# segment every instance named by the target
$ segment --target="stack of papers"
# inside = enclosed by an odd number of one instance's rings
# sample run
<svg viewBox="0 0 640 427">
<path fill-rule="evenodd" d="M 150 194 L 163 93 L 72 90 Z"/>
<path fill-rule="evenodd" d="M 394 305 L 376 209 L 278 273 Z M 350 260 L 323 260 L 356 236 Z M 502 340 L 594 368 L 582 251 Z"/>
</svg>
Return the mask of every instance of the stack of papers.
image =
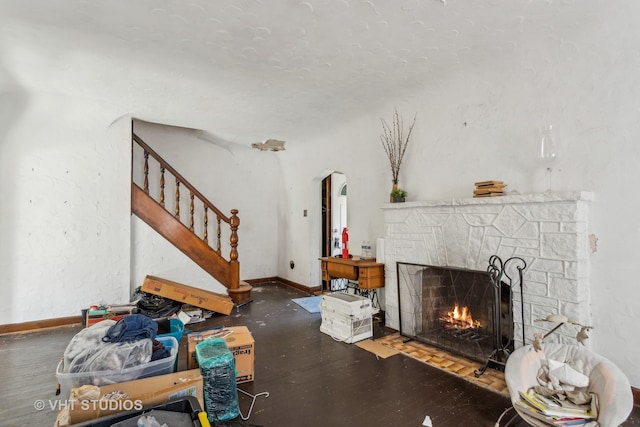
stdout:
<svg viewBox="0 0 640 427">
<path fill-rule="evenodd" d="M 566 401 L 561 401 L 548 397 L 543 396 L 533 391 L 525 392 L 519 392 L 521 398 L 515 405 L 521 412 L 525 414 L 554 426 L 581 426 L 586 425 L 597 419 L 597 399 L 595 395 L 592 395 L 592 400 L 590 405 L 576 405 Z"/>
</svg>

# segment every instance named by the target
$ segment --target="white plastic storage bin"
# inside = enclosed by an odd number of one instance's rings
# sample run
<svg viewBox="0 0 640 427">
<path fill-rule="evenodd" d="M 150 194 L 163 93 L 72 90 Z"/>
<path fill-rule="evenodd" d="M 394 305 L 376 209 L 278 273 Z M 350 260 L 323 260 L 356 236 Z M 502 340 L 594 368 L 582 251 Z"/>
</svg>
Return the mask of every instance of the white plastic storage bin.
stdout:
<svg viewBox="0 0 640 427">
<path fill-rule="evenodd" d="M 322 311 L 322 321 L 320 331 L 332 337 L 337 340 L 348 343 L 354 343 L 369 338 L 373 336 L 372 320 L 371 315 L 365 316 L 359 318 L 342 315 L 338 313 L 326 312 Z"/>
<path fill-rule="evenodd" d="M 341 292 L 332 293 L 323 295 L 322 300 L 320 305 L 322 313 L 327 313 L 331 312 L 339 314 L 343 316 L 352 316 L 358 318 L 362 318 L 373 314 L 372 304 L 369 298 L 364 297 L 357 295 L 349 294 Z"/>
<path fill-rule="evenodd" d="M 61 387 L 62 396 L 67 396 L 71 389 L 77 387 L 84 385 L 94 385 L 99 386 L 129 381 L 137 379 L 166 374 L 174 372 L 175 362 L 177 358 L 179 348 L 177 339 L 172 336 L 157 336 L 156 339 L 164 345 L 166 349 L 170 351 L 170 356 L 143 364 L 120 370 L 103 371 L 72 373 L 67 373 L 63 372 L 63 360 L 60 361 L 56 370 L 56 376 Z"/>
</svg>

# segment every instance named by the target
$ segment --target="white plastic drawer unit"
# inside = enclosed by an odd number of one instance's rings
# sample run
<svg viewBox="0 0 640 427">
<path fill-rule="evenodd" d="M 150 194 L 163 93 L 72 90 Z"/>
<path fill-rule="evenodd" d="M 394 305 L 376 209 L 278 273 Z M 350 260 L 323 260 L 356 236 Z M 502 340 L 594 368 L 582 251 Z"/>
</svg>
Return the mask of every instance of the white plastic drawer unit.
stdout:
<svg viewBox="0 0 640 427">
<path fill-rule="evenodd" d="M 333 337 L 334 339 L 348 343 L 353 343 L 368 338 L 372 337 L 372 321 L 371 317 L 373 311 L 371 301 L 367 298 L 355 295 L 339 292 L 324 295 L 320 304 L 322 321 L 320 331 Z"/>
<path fill-rule="evenodd" d="M 362 318 L 358 318 L 341 315 L 337 313 L 330 313 L 322 312 L 322 321 L 320 331 L 334 338 L 335 340 L 347 343 L 354 343 L 369 338 L 373 337 L 372 320 L 371 316 L 366 316 Z"/>
<path fill-rule="evenodd" d="M 328 294 L 323 295 L 320 307 L 322 312 L 325 313 L 331 312 L 347 316 L 351 316 L 360 319 L 372 315 L 373 311 L 372 304 L 369 298 L 356 295 L 339 292 Z"/>
</svg>

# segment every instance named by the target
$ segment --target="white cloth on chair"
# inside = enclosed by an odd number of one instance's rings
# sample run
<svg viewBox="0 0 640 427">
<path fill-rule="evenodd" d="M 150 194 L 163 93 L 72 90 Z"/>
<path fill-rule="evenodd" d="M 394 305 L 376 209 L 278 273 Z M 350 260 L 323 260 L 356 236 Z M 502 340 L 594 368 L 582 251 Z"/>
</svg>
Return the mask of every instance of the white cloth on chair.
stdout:
<svg viewBox="0 0 640 427">
<path fill-rule="evenodd" d="M 553 390 L 562 390 L 571 391 L 575 389 L 575 387 L 587 387 L 589 383 L 589 378 L 585 375 L 570 366 L 569 364 L 551 359 L 548 359 L 547 362 L 542 365 L 538 372 L 538 383 L 541 385 Z M 578 364 L 582 367 L 582 363 Z"/>
<path fill-rule="evenodd" d="M 507 360 L 505 368 L 505 379 L 510 395 L 512 404 L 520 400 L 519 391 L 525 391 L 539 384 L 537 377 L 540 369 L 549 359 L 565 363 L 580 373 L 588 376 L 588 386 L 580 389 L 597 394 L 600 409 L 597 422 L 600 427 L 617 427 L 627 419 L 633 408 L 633 398 L 629 381 L 617 366 L 607 359 L 582 347 L 572 345 L 553 343 L 544 343 L 540 352 L 535 351 L 531 345 L 524 346 L 513 352 Z M 514 405 L 515 409 L 528 424 L 539 427 L 545 427 L 549 425 L 524 414 Z"/>
</svg>

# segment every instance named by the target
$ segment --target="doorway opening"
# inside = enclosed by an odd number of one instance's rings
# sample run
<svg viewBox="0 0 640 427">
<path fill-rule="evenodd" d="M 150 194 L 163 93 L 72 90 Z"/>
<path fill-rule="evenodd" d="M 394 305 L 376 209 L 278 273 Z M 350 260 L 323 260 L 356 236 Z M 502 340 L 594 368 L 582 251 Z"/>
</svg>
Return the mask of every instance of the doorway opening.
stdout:
<svg viewBox="0 0 640 427">
<path fill-rule="evenodd" d="M 343 173 L 337 172 L 332 172 L 322 180 L 321 189 L 321 216 L 322 227 L 321 231 L 322 251 L 321 253 L 322 257 L 328 257 L 340 255 L 342 250 L 342 244 L 341 237 L 343 229 L 348 227 L 347 220 L 347 198 L 348 190 L 346 177 Z M 324 280 L 321 288 L 326 289 L 327 284 Z"/>
</svg>

